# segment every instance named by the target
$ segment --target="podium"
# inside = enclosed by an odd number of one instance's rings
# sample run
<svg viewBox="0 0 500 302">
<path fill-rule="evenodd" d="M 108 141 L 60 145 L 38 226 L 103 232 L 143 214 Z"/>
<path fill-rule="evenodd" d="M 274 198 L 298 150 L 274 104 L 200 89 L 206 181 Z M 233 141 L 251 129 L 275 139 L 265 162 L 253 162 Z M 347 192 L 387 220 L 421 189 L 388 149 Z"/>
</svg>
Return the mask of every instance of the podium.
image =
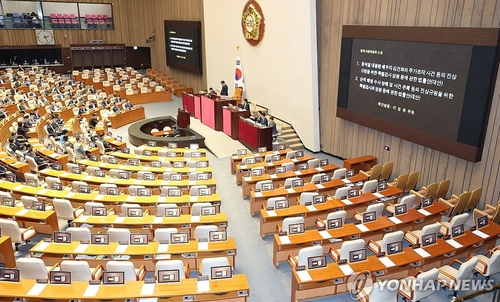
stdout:
<svg viewBox="0 0 500 302">
<path fill-rule="evenodd" d="M 194 95 L 186 92 L 185 91 L 182 95 L 182 99 L 183 107 L 184 108 L 192 115 L 194 116 L 195 111 L 194 102 Z"/>
<path fill-rule="evenodd" d="M 190 124 L 190 116 L 189 112 L 181 108 L 178 109 L 177 120 L 177 126 L 180 128 L 189 128 Z"/>
<path fill-rule="evenodd" d="M 251 112 L 247 110 L 241 111 L 236 107 L 223 107 L 223 132 L 229 136 L 234 139 L 239 139 L 239 121 L 240 117 L 249 117 Z"/>
<path fill-rule="evenodd" d="M 268 127 L 262 128 L 252 122 L 247 121 L 241 117 L 238 122 L 239 124 L 239 139 L 241 143 L 251 150 L 256 150 L 260 147 L 267 147 L 267 150 L 272 150 L 272 128 Z"/>
<path fill-rule="evenodd" d="M 222 118 L 223 110 L 222 112 L 223 106 L 227 106 L 231 104 L 235 105 L 236 101 L 231 99 L 223 99 L 218 96 L 212 99 L 202 94 L 201 99 L 201 122 L 204 124 L 217 131 L 223 131 L 223 116 Z"/>
</svg>

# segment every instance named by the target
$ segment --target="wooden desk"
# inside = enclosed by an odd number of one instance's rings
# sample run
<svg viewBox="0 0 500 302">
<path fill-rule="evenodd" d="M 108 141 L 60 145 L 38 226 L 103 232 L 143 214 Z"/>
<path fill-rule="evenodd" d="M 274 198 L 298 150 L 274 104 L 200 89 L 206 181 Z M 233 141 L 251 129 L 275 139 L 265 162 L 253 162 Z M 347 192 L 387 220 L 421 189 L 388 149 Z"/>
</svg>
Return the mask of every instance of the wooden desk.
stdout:
<svg viewBox="0 0 500 302">
<path fill-rule="evenodd" d="M 230 168 L 231 174 L 235 174 L 236 173 L 237 165 L 241 164 L 243 158 L 250 157 L 254 157 L 265 158 L 266 155 L 271 154 L 278 154 L 281 156 L 285 155 L 289 152 L 294 150 L 288 148 L 287 149 L 276 151 L 269 151 L 262 153 L 255 153 L 257 154 L 252 153 L 248 153 L 244 155 L 241 155 L 233 154 L 230 159 Z"/>
<path fill-rule="evenodd" d="M 463 246 L 457 250 L 442 239 L 438 239 L 437 243 L 422 249 L 429 254 L 429 257 L 423 257 L 410 247 L 405 249 L 402 253 L 386 256 L 396 265 L 392 267 L 387 267 L 375 256 L 370 256 L 364 261 L 348 264 L 354 272 L 360 272 L 367 271 L 373 274 L 370 277 L 373 281 L 377 280 L 398 279 L 414 274 L 417 270 L 424 270 L 445 265 L 457 258 L 467 257 L 482 249 L 489 249 L 494 246 L 500 232 L 500 226 L 491 222 L 486 226 L 480 230 L 489 236 L 485 239 L 472 233 L 470 230 L 466 230 L 464 234 L 454 240 Z M 297 301 L 329 295 L 334 295 L 348 291 L 347 284 L 348 276 L 344 274 L 337 263 L 331 263 L 326 267 L 307 271 L 312 280 L 302 281 L 296 271 L 292 269 L 291 301 Z"/>
<path fill-rule="evenodd" d="M 16 158 L 11 157 L 5 152 L 0 152 L 0 160 L 3 164 L 4 166 L 8 168 L 8 170 L 20 177 L 24 177 L 24 173 L 29 172 L 31 172 L 29 165 L 26 163 L 19 162 Z"/>
<path fill-rule="evenodd" d="M 96 216 L 91 216 L 86 214 L 78 216 L 71 224 L 79 227 L 83 225 L 90 228 L 94 233 L 101 232 L 106 233 L 108 228 L 112 227 L 119 228 L 127 228 L 136 233 L 145 232 L 149 232 L 149 238 L 154 238 L 154 231 L 158 228 L 176 228 L 181 232 L 189 231 L 191 238 L 195 238 L 195 230 L 197 226 L 204 225 L 217 225 L 220 230 L 227 230 L 228 221 L 226 213 L 218 213 L 215 215 L 202 216 L 182 215 L 178 217 L 155 217 L 156 212 L 142 217 L 119 217 L 118 215 Z"/>
<path fill-rule="evenodd" d="M 131 172 L 146 171 L 158 174 L 163 174 L 163 172 L 175 172 L 184 174 L 188 174 L 190 172 L 202 172 L 211 173 L 212 171 L 211 167 L 203 168 L 191 168 L 187 167 L 179 168 L 155 167 L 147 166 L 146 165 L 136 166 L 126 165 L 118 163 L 119 164 L 112 164 L 100 162 L 96 162 L 88 160 L 79 160 L 78 164 L 86 166 L 91 166 L 98 167 L 103 170 L 119 169 Z"/>
<path fill-rule="evenodd" d="M 262 128 L 252 123 L 248 122 L 243 119 L 238 120 L 239 126 L 239 139 L 241 143 L 251 150 L 256 150 L 260 147 L 267 147 L 268 150 L 272 150 L 272 128 L 268 127 Z"/>
<path fill-rule="evenodd" d="M 172 152 L 176 152 L 178 158 L 179 157 L 184 157 L 184 155 L 186 151 L 193 152 L 200 152 L 202 156 L 202 157 L 206 157 L 207 151 L 205 148 L 191 149 L 187 147 L 185 148 L 170 148 L 159 146 L 151 147 L 146 145 L 142 145 L 135 148 L 133 149 L 139 149 L 152 151 L 151 152 L 157 156 L 159 151 Z"/>
<path fill-rule="evenodd" d="M 249 296 L 249 286 L 245 274 L 237 274 L 230 279 L 210 280 L 210 291 L 202 293 L 198 292 L 197 279 L 193 278 L 184 279 L 176 283 L 171 283 L 155 284 L 152 294 L 143 294 L 142 290 L 145 283 L 142 281 L 128 281 L 123 285 L 99 285 L 99 288 L 94 296 L 85 296 L 84 294 L 89 286 L 89 282 L 79 281 L 72 282 L 71 286 L 47 284 L 39 294 L 38 292 L 35 299 L 62 301 L 66 301 L 74 299 L 83 300 L 120 300 L 122 301 L 133 297 L 135 302 L 142 298 L 155 297 L 175 302 L 182 302 L 185 296 L 192 298 L 192 301 L 215 301 L 246 302 Z M 20 282 L 0 282 L 0 286 L 2 289 L 1 297 L 18 298 L 26 298 L 33 301 L 33 296 L 28 295 L 30 291 L 36 284 L 36 280 L 25 279 Z"/>
<path fill-rule="evenodd" d="M 0 238 L 0 263 L 4 263 L 7 268 L 15 268 L 16 266 L 16 261 L 13 250 L 13 245 L 10 236 L 2 235 Z"/>
<path fill-rule="evenodd" d="M 169 134 L 173 132 L 173 130 L 167 130 L 163 131 L 151 132 L 151 136 L 152 135 L 156 137 L 160 137 L 163 136 L 167 134 Z"/>
<path fill-rule="evenodd" d="M 111 123 L 111 127 L 112 129 L 116 129 L 128 124 L 144 119 L 145 119 L 145 112 L 143 107 L 142 106 L 140 107 L 136 107 L 130 110 L 124 111 L 118 114 L 114 115 L 109 115 L 108 117 Z"/>
<path fill-rule="evenodd" d="M 228 104 L 236 105 L 236 100 L 224 99 L 217 97 L 214 99 L 209 98 L 202 94 L 201 99 L 201 122 L 204 124 L 217 131 L 223 131 L 223 123 L 222 110 L 223 106 L 228 106 Z"/>
<path fill-rule="evenodd" d="M 234 139 L 239 139 L 239 121 L 240 117 L 250 117 L 250 111 L 248 110 L 240 111 L 238 107 L 224 107 L 222 117 L 223 115 L 223 132 L 229 136 Z"/>
<path fill-rule="evenodd" d="M 228 238 L 228 240 L 223 242 L 208 242 L 208 249 L 200 249 L 197 240 L 191 240 L 187 243 L 175 244 L 159 244 L 159 242 L 150 241 L 146 244 L 138 245 L 125 245 L 125 251 L 118 250 L 122 248 L 117 242 L 111 242 L 107 245 L 93 244 L 82 244 L 79 242 L 63 243 L 45 242 L 42 240 L 30 249 L 30 253 L 31 257 L 42 258 L 46 265 L 53 265 L 67 259 L 85 259 L 91 266 L 103 265 L 110 260 L 124 260 L 128 258 L 138 267 L 141 265 L 145 265 L 148 271 L 154 271 L 154 266 L 158 260 L 173 259 L 177 259 L 189 264 L 190 269 L 197 270 L 202 260 L 206 258 L 222 257 L 223 256 L 227 257 L 234 269 L 236 266 L 236 244 L 233 238 Z"/>
<path fill-rule="evenodd" d="M 27 228 L 33 226 L 38 233 L 49 234 L 53 234 L 53 232 L 59 230 L 58 222 L 56 213 L 54 210 L 40 211 L 36 210 L 26 209 L 21 205 L 13 207 L 4 206 L 0 206 L 0 217 L 5 218 L 9 218 L 13 217 L 21 228 Z"/>
<path fill-rule="evenodd" d="M 35 138 L 33 139 L 28 139 L 29 144 L 42 156 L 52 162 L 56 162 L 61 164 L 63 167 L 63 169 L 66 169 L 68 161 L 68 155 L 66 154 L 61 154 L 61 155 L 49 149 L 48 149 Z"/>
<path fill-rule="evenodd" d="M 377 163 L 377 158 L 371 155 L 367 155 L 365 156 L 357 157 L 344 160 L 344 168 L 351 170 L 351 169 L 355 171 L 355 173 L 359 173 L 360 170 L 367 171 L 371 169 L 371 167 Z"/>
<path fill-rule="evenodd" d="M 176 162 L 199 161 L 204 161 L 208 162 L 209 160 L 205 152 L 205 156 L 195 158 L 193 157 L 186 157 L 182 156 L 172 157 L 164 157 L 157 155 L 145 156 L 147 155 L 138 155 L 134 153 L 126 153 L 114 151 L 106 153 L 113 156 L 117 158 L 126 160 L 131 159 L 138 159 L 141 161 L 149 162 L 152 161 L 162 161 L 166 160 L 172 162 Z"/>
<path fill-rule="evenodd" d="M 171 94 L 169 90 L 154 92 L 142 93 L 130 95 L 126 95 L 126 91 L 122 90 L 121 90 L 117 92 L 120 96 L 121 98 L 130 100 L 131 104 L 135 105 L 142 104 L 150 103 L 154 102 L 169 101 L 171 100 Z"/>
</svg>

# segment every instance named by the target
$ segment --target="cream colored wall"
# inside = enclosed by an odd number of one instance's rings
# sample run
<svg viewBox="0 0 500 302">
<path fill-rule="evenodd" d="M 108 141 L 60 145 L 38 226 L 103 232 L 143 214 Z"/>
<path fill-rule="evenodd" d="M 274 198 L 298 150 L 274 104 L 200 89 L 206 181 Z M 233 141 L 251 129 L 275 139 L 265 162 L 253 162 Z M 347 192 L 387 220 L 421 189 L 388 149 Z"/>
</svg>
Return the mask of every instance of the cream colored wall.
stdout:
<svg viewBox="0 0 500 302">
<path fill-rule="evenodd" d="M 283 0 L 259 1 L 266 21 L 266 27 L 263 41 L 255 48 L 245 41 L 241 28 L 241 16 L 246 0 L 204 0 L 204 40 L 206 59 L 206 74 L 208 87 L 220 88 L 220 80 L 224 79 L 230 88 L 229 95 L 234 92 L 234 80 L 236 53 L 236 47 L 239 45 L 245 83 L 245 95 L 249 100 L 269 109 L 269 113 L 292 124 L 307 148 L 315 151 L 319 151 L 318 88 L 316 33 L 316 0 Z"/>
</svg>

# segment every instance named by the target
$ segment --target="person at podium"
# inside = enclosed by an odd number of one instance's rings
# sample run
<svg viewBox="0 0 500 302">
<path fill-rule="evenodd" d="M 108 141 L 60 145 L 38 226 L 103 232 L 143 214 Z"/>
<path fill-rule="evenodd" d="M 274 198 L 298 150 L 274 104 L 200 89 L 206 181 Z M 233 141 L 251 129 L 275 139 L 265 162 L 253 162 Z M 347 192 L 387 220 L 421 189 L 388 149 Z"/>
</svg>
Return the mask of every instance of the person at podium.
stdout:
<svg viewBox="0 0 500 302">
<path fill-rule="evenodd" d="M 265 112 L 259 111 L 259 115 L 256 121 L 259 124 L 267 127 L 268 125 L 268 120 L 267 120 Z"/>
<path fill-rule="evenodd" d="M 250 103 L 247 98 L 244 98 L 244 99 L 243 103 L 238 107 L 242 110 L 248 111 L 249 109 L 250 111 Z"/>
<path fill-rule="evenodd" d="M 219 83 L 221 83 L 221 90 L 220 95 L 223 96 L 228 96 L 228 87 L 224 80 L 223 80 Z"/>
</svg>

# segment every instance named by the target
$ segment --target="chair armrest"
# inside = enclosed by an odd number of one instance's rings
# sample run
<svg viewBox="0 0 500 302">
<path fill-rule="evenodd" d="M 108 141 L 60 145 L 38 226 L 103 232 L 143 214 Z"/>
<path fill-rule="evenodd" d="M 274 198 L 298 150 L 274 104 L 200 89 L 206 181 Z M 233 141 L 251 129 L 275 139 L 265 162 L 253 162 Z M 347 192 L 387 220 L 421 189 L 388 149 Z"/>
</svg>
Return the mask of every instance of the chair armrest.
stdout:
<svg viewBox="0 0 500 302">
<path fill-rule="evenodd" d="M 143 215 L 149 215 L 149 209 L 145 209 L 147 210 L 144 210 Z"/>
<path fill-rule="evenodd" d="M 60 263 L 57 263 L 53 265 L 49 270 L 49 271 L 53 271 L 60 270 Z"/>
<path fill-rule="evenodd" d="M 445 205 L 450 208 L 454 208 L 455 206 L 455 205 L 446 200 L 442 198 L 439 198 L 439 202 Z"/>
<path fill-rule="evenodd" d="M 144 278 L 147 272 L 146 267 L 143 265 L 141 265 L 141 266 L 137 272 L 136 276 L 136 280 L 138 281 L 142 281 Z"/>
<path fill-rule="evenodd" d="M 412 288 L 408 286 L 405 282 L 402 282 L 402 280 L 399 280 L 400 285 L 410 292 L 410 296 L 405 296 L 407 295 L 400 292 L 400 294 L 403 294 L 406 299 L 412 300 L 413 298 L 413 296 L 414 292 Z"/>
<path fill-rule="evenodd" d="M 329 255 L 331 256 L 334 261 L 338 261 L 340 258 L 340 254 L 337 249 L 336 249 L 332 247 L 331 249 L 330 247 Z"/>
<path fill-rule="evenodd" d="M 35 230 L 36 231 L 33 226 L 29 226 L 29 227 L 25 229 L 25 230 L 21 232 L 21 235 L 25 233 L 30 230 Z"/>
<path fill-rule="evenodd" d="M 478 264 L 481 263 L 479 264 L 483 265 L 483 269 L 481 271 L 477 266 L 476 264 L 476 267 L 473 269 L 480 273 L 483 274 L 487 271 L 488 267 L 488 264 L 485 262 L 481 260 L 478 260 Z"/>
<path fill-rule="evenodd" d="M 300 203 L 300 198 L 298 195 L 296 198 L 296 205 L 299 205 Z"/>
<path fill-rule="evenodd" d="M 369 298 L 366 292 L 362 289 L 358 287 L 355 293 L 356 297 L 359 301 L 369 302 Z"/>
<path fill-rule="evenodd" d="M 452 194 L 451 197 L 453 199 L 457 199 L 460 197 L 458 195 L 454 194 Z"/>
<path fill-rule="evenodd" d="M 189 264 L 190 263 L 186 262 L 184 263 L 185 277 L 185 278 L 189 278 L 190 274 L 190 269 Z"/>
<path fill-rule="evenodd" d="M 277 224 L 276 227 L 276 232 L 279 234 L 282 230 L 282 226 L 279 224 Z"/>
<path fill-rule="evenodd" d="M 323 228 L 327 229 L 326 228 L 326 225 L 324 221 L 318 218 L 318 220 L 317 218 L 315 224 L 318 229 Z"/>
<path fill-rule="evenodd" d="M 367 171 L 367 172 L 360 170 L 359 173 L 365 175 L 363 176 L 369 177 L 371 175 L 371 171 Z"/>
<path fill-rule="evenodd" d="M 116 213 L 114 209 L 115 208 L 111 208 L 107 211 L 107 215 L 115 215 Z"/>
<path fill-rule="evenodd" d="M 99 265 L 95 267 L 94 271 L 92 273 L 92 280 L 100 280 L 104 270 L 104 268 L 100 263 Z"/>
<path fill-rule="evenodd" d="M 373 250 L 371 251 L 375 253 L 373 254 L 377 254 L 381 252 L 381 247 L 378 243 L 373 240 L 370 239 L 366 245 L 370 250 Z M 372 244 L 376 246 L 377 247 L 377 251 L 375 251 L 370 248 L 370 244 Z"/>
<path fill-rule="evenodd" d="M 439 223 L 442 225 L 440 226 L 446 229 L 446 234 L 450 233 L 449 232 L 449 225 L 444 225 L 443 223 Z"/>
<path fill-rule="evenodd" d="M 419 237 L 411 231 L 408 231 L 405 233 L 409 235 L 407 236 L 411 236 L 415 238 L 415 243 L 418 244 L 419 242 Z"/>
<path fill-rule="evenodd" d="M 484 207 L 492 210 L 496 210 L 496 207 L 489 204 L 488 204 Z"/>
<path fill-rule="evenodd" d="M 424 198 L 424 196 L 422 192 L 423 191 L 418 191 L 410 190 L 410 194 L 413 194 L 420 198 Z"/>
<path fill-rule="evenodd" d="M 455 276 L 448 273 L 447 272 L 440 269 L 439 272 L 440 273 L 444 275 L 452 280 L 453 280 L 454 283 L 456 283 L 456 279 Z M 439 282 L 439 279 L 438 280 Z"/>
<path fill-rule="evenodd" d="M 298 266 L 298 260 L 294 255 L 290 254 L 289 255 L 287 260 L 293 270 L 294 269 Z"/>
</svg>

